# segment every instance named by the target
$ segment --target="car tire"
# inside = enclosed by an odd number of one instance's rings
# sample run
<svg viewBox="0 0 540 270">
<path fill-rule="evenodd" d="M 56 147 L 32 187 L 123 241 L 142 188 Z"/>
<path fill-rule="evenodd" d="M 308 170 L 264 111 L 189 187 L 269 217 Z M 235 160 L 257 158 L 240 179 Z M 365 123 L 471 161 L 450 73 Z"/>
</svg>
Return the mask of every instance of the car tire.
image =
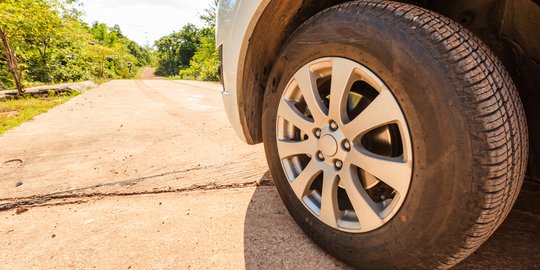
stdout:
<svg viewBox="0 0 540 270">
<path fill-rule="evenodd" d="M 363 269 L 444 269 L 455 265 L 476 250 L 497 229 L 509 212 L 521 188 L 526 168 L 528 145 L 526 122 L 520 98 L 506 70 L 486 45 L 470 32 L 455 22 L 432 11 L 406 4 L 388 1 L 355 1 L 327 9 L 305 22 L 286 42 L 269 76 L 264 99 L 262 128 L 266 155 L 276 187 L 286 207 L 296 222 L 311 239 L 333 256 L 353 266 Z M 354 83 L 369 93 L 362 77 L 380 81 L 393 97 L 388 106 L 398 115 L 401 110 L 403 117 L 397 136 L 387 140 L 403 148 L 388 157 L 397 158 L 410 154 L 410 177 L 406 172 L 401 175 L 405 184 L 399 192 L 376 175 L 387 175 L 377 170 L 369 187 L 361 166 L 348 162 L 350 152 L 343 152 L 343 162 L 332 154 L 337 151 L 365 152 L 367 148 L 379 149 L 362 139 L 338 135 L 336 129 L 353 122 L 350 105 L 352 88 L 342 105 L 340 120 L 329 120 L 331 99 L 321 88 L 332 88 L 332 71 L 318 67 L 325 63 L 336 69 L 337 61 L 353 63 L 362 72 Z M 361 210 L 357 210 L 351 198 L 365 198 L 374 207 L 388 207 L 397 197 L 402 195 L 390 211 L 374 210 L 382 222 L 376 226 L 365 225 Z M 298 73 L 307 70 L 319 109 L 323 114 L 317 116 L 310 102 Z M 293 182 L 310 167 L 311 160 L 322 171 L 318 175 L 312 172 L 306 190 L 298 191 Z M 338 205 L 333 208 L 337 222 L 322 220 L 324 194 Z M 281 108 L 289 105 L 307 127 L 301 129 L 281 113 Z M 324 193 L 325 174 L 331 171 L 337 182 L 326 190 L 338 189 L 337 193 Z M 292 143 L 303 143 L 309 145 L 294 157 Z M 357 190 L 365 197 L 349 196 L 349 186 L 365 188 Z M 343 175 L 351 172 L 357 176 L 352 180 L 341 186 Z M 374 195 L 373 187 L 383 186 L 384 195 Z M 321 82 L 330 73 L 330 87 Z M 379 98 L 380 92 L 369 100 L 371 105 Z M 391 134 L 394 126 L 387 126 L 387 134 Z M 367 98 L 368 94 L 358 94 L 360 99 Z M 354 144 L 345 148 L 341 142 Z M 382 153 L 373 153 L 373 157 L 381 157 Z M 329 139 L 322 143 L 321 135 Z M 347 165 L 347 172 L 340 172 Z"/>
</svg>

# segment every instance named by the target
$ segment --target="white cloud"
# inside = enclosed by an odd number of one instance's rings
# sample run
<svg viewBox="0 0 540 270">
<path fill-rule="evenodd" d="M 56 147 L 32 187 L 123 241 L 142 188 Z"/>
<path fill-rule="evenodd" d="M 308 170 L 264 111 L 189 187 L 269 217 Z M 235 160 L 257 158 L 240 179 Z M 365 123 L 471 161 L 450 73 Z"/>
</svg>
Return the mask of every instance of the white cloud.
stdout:
<svg viewBox="0 0 540 270">
<path fill-rule="evenodd" d="M 201 26 L 202 24 L 199 18 L 198 13 L 202 12 L 209 4 L 211 0 L 149 0 L 83 0 L 83 9 L 86 14 L 82 19 L 88 23 L 96 21 L 103 22 L 110 26 L 118 24 L 126 36 L 144 46 L 148 42 L 152 45 L 154 41 L 161 37 L 176 31 L 180 30 L 182 26 L 188 23 L 192 23 Z"/>
</svg>

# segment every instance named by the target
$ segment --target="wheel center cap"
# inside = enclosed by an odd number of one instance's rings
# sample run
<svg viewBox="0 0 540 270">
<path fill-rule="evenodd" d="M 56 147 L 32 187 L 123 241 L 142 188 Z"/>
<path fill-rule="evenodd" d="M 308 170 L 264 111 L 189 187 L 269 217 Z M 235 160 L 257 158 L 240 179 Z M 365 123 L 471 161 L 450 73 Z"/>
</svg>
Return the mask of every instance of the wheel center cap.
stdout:
<svg viewBox="0 0 540 270">
<path fill-rule="evenodd" d="M 334 137 L 328 134 L 322 137 L 319 141 L 318 146 L 321 152 L 326 156 L 332 157 L 333 156 L 337 153 L 338 147 L 337 141 L 336 141 Z"/>
</svg>

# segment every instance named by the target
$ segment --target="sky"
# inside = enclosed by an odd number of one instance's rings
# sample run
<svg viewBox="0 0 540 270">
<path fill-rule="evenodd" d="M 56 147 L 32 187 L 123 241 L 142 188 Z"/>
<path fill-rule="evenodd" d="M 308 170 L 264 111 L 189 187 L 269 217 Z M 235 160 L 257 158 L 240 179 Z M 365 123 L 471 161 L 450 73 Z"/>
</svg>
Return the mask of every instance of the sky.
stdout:
<svg viewBox="0 0 540 270">
<path fill-rule="evenodd" d="M 124 35 L 142 45 L 153 45 L 154 41 L 175 31 L 179 31 L 184 24 L 191 23 L 201 27 L 203 24 L 200 20 L 198 14 L 210 5 L 211 0 L 81 0 L 83 5 L 82 10 L 86 13 L 82 20 L 90 24 L 96 21 L 108 24 L 108 26 L 119 25 Z"/>
</svg>

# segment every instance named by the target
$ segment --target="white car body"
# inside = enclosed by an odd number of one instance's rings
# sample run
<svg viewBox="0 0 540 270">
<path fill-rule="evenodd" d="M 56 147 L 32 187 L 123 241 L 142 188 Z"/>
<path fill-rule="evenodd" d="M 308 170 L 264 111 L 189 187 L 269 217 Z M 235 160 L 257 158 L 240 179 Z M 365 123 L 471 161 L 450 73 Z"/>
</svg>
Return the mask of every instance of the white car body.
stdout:
<svg viewBox="0 0 540 270">
<path fill-rule="evenodd" d="M 251 34 L 260 16 L 270 0 L 224 0 L 220 1 L 217 22 L 216 45 L 222 48 L 223 82 L 224 86 L 223 97 L 226 112 L 233 128 L 237 134 L 243 141 L 247 142 L 247 138 L 242 124 L 240 119 L 239 104 L 237 97 L 237 92 L 244 68 L 244 61 Z"/>
</svg>

